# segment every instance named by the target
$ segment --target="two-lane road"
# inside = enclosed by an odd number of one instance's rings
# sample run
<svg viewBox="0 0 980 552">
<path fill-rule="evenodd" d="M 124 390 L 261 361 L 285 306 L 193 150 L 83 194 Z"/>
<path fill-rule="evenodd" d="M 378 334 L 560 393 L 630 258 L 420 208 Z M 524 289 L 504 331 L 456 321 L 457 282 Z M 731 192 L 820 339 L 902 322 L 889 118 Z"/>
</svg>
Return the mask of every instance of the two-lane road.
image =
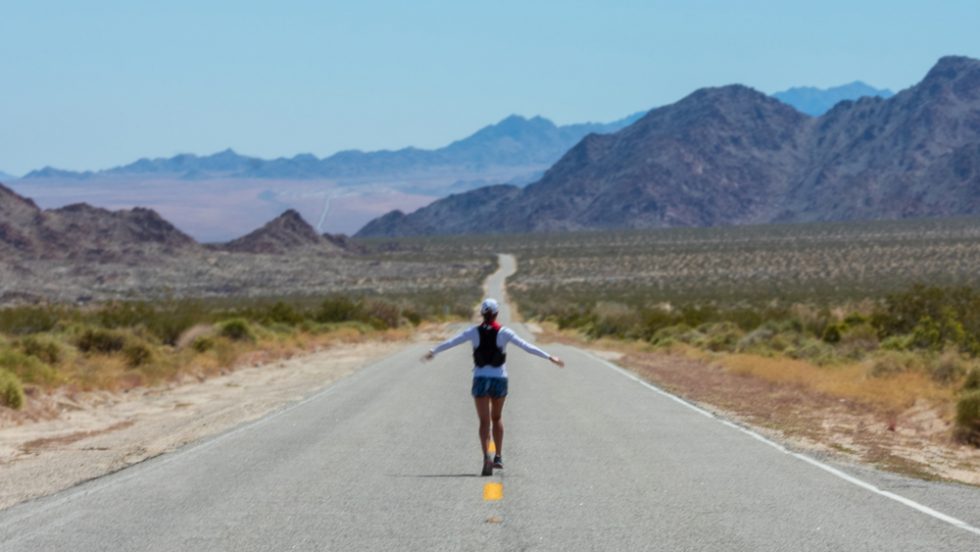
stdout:
<svg viewBox="0 0 980 552">
<path fill-rule="evenodd" d="M 510 394 L 505 412 L 505 469 L 488 478 L 479 477 L 480 461 L 475 412 L 469 395 L 470 353 L 461 346 L 426 364 L 418 362 L 427 345 L 417 345 L 367 368 L 297 404 L 212 439 L 61 493 L 0 512 L 0 551 L 175 550 L 635 550 L 787 550 L 980 551 L 980 489 L 922 482 L 862 469 L 856 480 L 828 465 L 789 453 L 655 390 L 582 351 L 566 346 L 544 347 L 567 360 L 563 371 L 516 349 L 509 351 Z M 514 260 L 504 255 L 501 269 L 487 284 L 498 297 Z M 484 500 L 486 483 L 502 483 L 502 499 Z"/>
</svg>

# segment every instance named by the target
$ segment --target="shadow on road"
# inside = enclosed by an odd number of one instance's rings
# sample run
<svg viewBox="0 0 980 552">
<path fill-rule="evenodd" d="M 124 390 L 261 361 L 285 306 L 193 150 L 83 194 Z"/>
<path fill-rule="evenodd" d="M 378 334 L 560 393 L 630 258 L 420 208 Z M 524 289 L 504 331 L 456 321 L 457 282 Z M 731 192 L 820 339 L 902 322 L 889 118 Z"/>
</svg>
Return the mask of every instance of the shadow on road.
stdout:
<svg viewBox="0 0 980 552">
<path fill-rule="evenodd" d="M 474 473 L 463 473 L 461 474 L 388 474 L 387 477 L 406 478 L 452 478 L 475 477 L 482 477 L 478 474 Z"/>
</svg>

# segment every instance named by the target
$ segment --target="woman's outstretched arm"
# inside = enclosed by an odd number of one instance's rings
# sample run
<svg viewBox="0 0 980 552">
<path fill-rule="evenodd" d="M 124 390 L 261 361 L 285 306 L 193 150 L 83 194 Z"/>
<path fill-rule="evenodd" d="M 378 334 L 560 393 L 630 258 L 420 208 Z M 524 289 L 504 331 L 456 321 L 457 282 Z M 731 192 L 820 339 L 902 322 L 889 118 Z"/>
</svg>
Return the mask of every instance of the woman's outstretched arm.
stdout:
<svg viewBox="0 0 980 552">
<path fill-rule="evenodd" d="M 437 354 L 443 351 L 459 345 L 467 341 L 473 341 L 473 332 L 477 331 L 475 327 L 472 327 L 447 340 L 433 348 L 423 356 L 423 360 L 431 360 Z"/>
<path fill-rule="evenodd" d="M 531 354 L 548 360 L 560 367 L 564 367 L 564 363 L 561 359 L 546 352 L 534 345 L 522 339 L 511 330 L 507 329 L 509 341 Z"/>
</svg>

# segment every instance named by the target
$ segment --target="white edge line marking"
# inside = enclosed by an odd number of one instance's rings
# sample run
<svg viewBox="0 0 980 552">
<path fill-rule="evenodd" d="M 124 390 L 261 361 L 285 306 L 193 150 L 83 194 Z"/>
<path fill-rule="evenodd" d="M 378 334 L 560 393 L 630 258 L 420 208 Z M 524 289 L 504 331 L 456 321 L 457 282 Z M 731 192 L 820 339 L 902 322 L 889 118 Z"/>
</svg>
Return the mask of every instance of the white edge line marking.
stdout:
<svg viewBox="0 0 980 552">
<path fill-rule="evenodd" d="M 792 451 L 756 432 L 722 418 L 680 397 L 676 396 L 608 361 L 585 351 L 579 350 L 584 354 L 626 377 L 665 397 L 678 403 L 700 414 L 718 421 L 784 453 L 814 466 L 852 484 L 894 501 L 958 528 L 980 536 L 980 528 L 975 527 L 961 520 L 938 511 L 915 501 L 889 491 L 883 490 L 876 486 L 846 473 L 834 467 L 806 455 Z"/>
</svg>

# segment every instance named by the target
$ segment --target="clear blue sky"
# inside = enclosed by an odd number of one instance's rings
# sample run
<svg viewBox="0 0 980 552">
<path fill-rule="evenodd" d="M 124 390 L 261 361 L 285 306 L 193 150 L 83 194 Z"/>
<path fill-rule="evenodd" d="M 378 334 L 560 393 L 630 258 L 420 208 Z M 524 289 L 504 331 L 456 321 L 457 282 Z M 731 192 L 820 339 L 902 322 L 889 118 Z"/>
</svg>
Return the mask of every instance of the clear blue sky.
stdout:
<svg viewBox="0 0 980 552">
<path fill-rule="evenodd" d="M 775 1 L 493 1 L 320 1 L 170 0 L 166 2 L 0 0 L 0 170 L 20 174 L 47 164 L 70 169 L 99 169 L 145 157 L 168 156 L 179 152 L 210 153 L 230 146 L 242 153 L 267 157 L 309 152 L 322 156 L 339 150 L 442 146 L 508 114 L 543 115 L 560 123 L 612 120 L 639 110 L 670 103 L 702 86 L 743 83 L 769 93 L 795 85 L 831 86 L 857 80 L 897 90 L 916 83 L 942 54 L 980 56 L 980 7 L 975 0 L 918 2 L 896 0 L 799 2 Z"/>
</svg>

